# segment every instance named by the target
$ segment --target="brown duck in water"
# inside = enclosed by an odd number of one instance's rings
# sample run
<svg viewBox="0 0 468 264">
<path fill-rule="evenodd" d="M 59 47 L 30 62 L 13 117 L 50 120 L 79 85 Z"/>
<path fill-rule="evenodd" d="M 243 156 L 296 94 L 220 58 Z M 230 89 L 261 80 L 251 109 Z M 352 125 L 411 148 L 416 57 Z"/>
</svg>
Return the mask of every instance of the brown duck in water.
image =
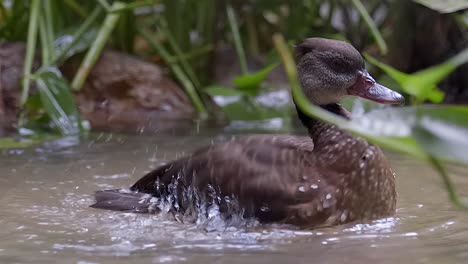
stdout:
<svg viewBox="0 0 468 264">
<path fill-rule="evenodd" d="M 228 198 L 235 198 L 245 217 L 254 217 L 263 222 L 281 222 L 309 228 L 334 225 L 355 221 L 360 221 L 390 216 L 395 212 L 396 195 L 394 174 L 380 149 L 360 138 L 356 138 L 332 125 L 309 118 L 298 109 L 298 115 L 309 132 L 309 137 L 286 135 L 259 135 L 243 137 L 221 144 L 214 144 L 198 150 L 191 155 L 171 162 L 158 168 L 141 178 L 129 189 L 133 192 L 113 190 L 97 191 L 95 208 L 145 213 L 159 211 L 152 202 L 164 199 L 171 202 L 172 211 L 191 214 L 194 203 L 200 200 L 218 204 L 221 212 L 229 217 L 230 211 Z M 299 77 L 303 90 L 310 101 L 333 113 L 349 118 L 349 113 L 337 103 L 348 95 L 358 96 L 382 103 L 399 104 L 404 101 L 402 96 L 376 83 L 366 70 L 364 61 L 358 51 L 345 42 L 318 38 L 305 39 L 296 49 Z M 197 195 L 193 200 L 189 195 Z M 173 198 L 167 199 L 171 194 Z"/>
</svg>

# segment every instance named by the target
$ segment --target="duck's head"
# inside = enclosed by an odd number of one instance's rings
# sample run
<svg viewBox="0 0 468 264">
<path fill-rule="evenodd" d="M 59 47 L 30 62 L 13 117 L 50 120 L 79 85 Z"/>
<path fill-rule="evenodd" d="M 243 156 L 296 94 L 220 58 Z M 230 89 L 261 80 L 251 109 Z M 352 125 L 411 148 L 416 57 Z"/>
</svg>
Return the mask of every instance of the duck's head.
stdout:
<svg viewBox="0 0 468 264">
<path fill-rule="evenodd" d="M 393 91 L 388 88 L 377 83 L 366 70 L 364 60 L 359 52 L 351 45 L 342 41 L 319 38 L 307 38 L 300 44 L 296 46 L 296 57 L 298 68 L 299 78 L 305 94 L 312 103 L 319 105 L 325 105 L 338 102 L 346 96 L 357 96 L 384 104 L 402 104 L 404 101 L 404 97 L 398 93 Z"/>
</svg>

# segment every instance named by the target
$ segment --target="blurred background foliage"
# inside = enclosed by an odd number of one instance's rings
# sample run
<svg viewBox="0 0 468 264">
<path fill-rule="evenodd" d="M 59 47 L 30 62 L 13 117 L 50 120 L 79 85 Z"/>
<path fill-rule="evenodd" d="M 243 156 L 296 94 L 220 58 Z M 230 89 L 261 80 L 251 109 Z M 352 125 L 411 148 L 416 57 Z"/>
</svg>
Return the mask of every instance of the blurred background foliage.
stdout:
<svg viewBox="0 0 468 264">
<path fill-rule="evenodd" d="M 426 101 L 437 103 L 443 102 L 447 92 L 453 92 L 455 99 L 460 94 L 467 94 L 468 77 L 462 76 L 442 89 L 437 86 L 468 59 L 466 1 L 453 0 L 442 5 L 439 1 L 425 0 L 300 0 L 292 1 L 270 0 L 125 0 L 117 1 L 103 0 L 89 1 L 67 0 L 2 0 L 0 4 L 0 42 L 27 42 L 22 83 L 21 104 L 23 108 L 18 127 L 58 133 L 64 135 L 76 134 L 86 130 L 73 99 L 73 93 L 80 91 L 91 69 L 106 46 L 167 66 L 175 80 L 181 84 L 201 119 L 214 116 L 216 108 L 208 107 L 214 98 L 230 120 L 255 120 L 289 116 L 288 107 L 264 104 L 257 100 L 260 95 L 271 90 L 267 79 L 280 61 L 271 39 L 273 34 L 280 32 L 290 44 L 311 36 L 347 40 L 366 55 L 367 60 L 377 67 L 372 69 L 383 83 L 406 94 L 411 104 L 419 104 Z M 213 77 L 222 65 L 216 62 L 222 49 L 231 49 L 236 57 L 237 75 L 227 84 L 221 84 Z M 68 59 L 77 54 L 84 54 L 81 64 L 72 80 L 66 80 L 58 68 Z M 419 24 L 430 24 L 435 19 L 441 20 L 431 27 L 440 40 L 434 41 L 418 31 Z M 251 67 L 251 58 L 259 58 L 264 67 Z M 433 53 L 417 54 L 420 47 L 433 48 Z M 41 66 L 33 71 L 34 59 L 41 56 Z M 37 93 L 30 93 L 31 84 L 38 85 Z M 398 70 L 387 64 L 395 65 Z"/>
</svg>

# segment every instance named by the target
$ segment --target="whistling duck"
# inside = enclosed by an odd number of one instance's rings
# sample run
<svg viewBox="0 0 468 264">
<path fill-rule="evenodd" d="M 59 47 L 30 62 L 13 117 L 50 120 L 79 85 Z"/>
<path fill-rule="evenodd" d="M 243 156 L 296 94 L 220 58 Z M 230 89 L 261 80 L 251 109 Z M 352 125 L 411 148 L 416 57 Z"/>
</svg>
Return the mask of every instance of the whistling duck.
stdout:
<svg viewBox="0 0 468 264">
<path fill-rule="evenodd" d="M 92 207 L 104 209 L 143 213 L 161 211 L 156 205 L 163 200 L 169 203 L 170 211 L 185 214 L 197 214 L 196 209 L 203 203 L 219 205 L 219 211 L 227 217 L 232 213 L 232 200 L 236 200 L 236 206 L 241 209 L 243 217 L 253 217 L 264 223 L 271 222 L 291 224 L 306 228 L 335 225 L 390 216 L 394 213 L 396 200 L 395 177 L 381 149 L 332 125 L 309 117 L 296 107 L 300 119 L 309 132 L 309 136 L 275 135 L 257 135 L 238 138 L 225 143 L 215 144 L 199 149 L 190 155 L 171 162 L 158 168 L 141 178 L 127 191 L 119 190 L 97 191 L 96 202 Z M 349 113 L 337 103 L 343 98 L 352 95 L 387 104 L 401 104 L 404 99 L 401 95 L 375 82 L 365 68 L 365 63 L 359 52 L 352 45 L 341 41 L 319 38 L 307 38 L 295 48 L 298 72 L 302 89 L 310 102 L 337 115 L 349 118 Z"/>
</svg>

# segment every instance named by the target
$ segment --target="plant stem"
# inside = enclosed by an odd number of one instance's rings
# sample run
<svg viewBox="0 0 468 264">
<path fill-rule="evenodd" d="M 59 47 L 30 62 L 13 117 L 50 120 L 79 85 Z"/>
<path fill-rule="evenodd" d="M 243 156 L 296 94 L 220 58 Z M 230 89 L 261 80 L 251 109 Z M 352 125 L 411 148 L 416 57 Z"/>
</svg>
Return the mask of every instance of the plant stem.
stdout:
<svg viewBox="0 0 468 264">
<path fill-rule="evenodd" d="M 36 45 L 37 37 L 37 33 L 39 21 L 38 22 L 40 5 L 40 0 L 31 0 L 31 7 L 29 23 L 28 28 L 27 43 L 25 59 L 23 71 L 23 83 L 21 97 L 20 102 L 23 107 L 26 102 L 29 94 L 31 72 L 33 63 Z"/>
<path fill-rule="evenodd" d="M 461 198 L 457 193 L 453 184 L 448 174 L 443 165 L 439 160 L 434 157 L 431 156 L 427 158 L 431 164 L 437 172 L 438 172 L 442 179 L 446 189 L 448 192 L 450 200 L 457 206 L 466 209 L 468 208 L 468 203 L 467 203 L 461 199 Z"/>
<path fill-rule="evenodd" d="M 71 42 L 65 47 L 60 51 L 60 53 L 55 55 L 51 62 L 52 65 L 58 64 L 62 64 L 64 59 L 66 58 L 67 54 L 82 37 L 90 28 L 95 21 L 96 21 L 102 10 L 100 6 L 96 6 L 92 12 L 81 25 L 75 33 Z"/>
<path fill-rule="evenodd" d="M 49 58 L 53 57 L 55 52 L 54 45 L 53 45 L 55 38 L 53 23 L 54 15 L 52 14 L 52 10 L 51 1 L 53 0 L 47 0 L 44 4 L 45 16 L 43 16 L 44 18 L 46 29 L 47 46 L 49 50 L 50 57 Z"/>
<path fill-rule="evenodd" d="M 185 74 L 182 69 L 178 64 L 169 64 L 171 69 L 175 76 L 181 83 L 185 89 L 195 108 L 200 115 L 202 119 L 206 118 L 208 115 L 206 109 L 193 84 L 190 80 Z M 137 28 L 138 33 L 144 37 L 148 42 L 158 53 L 162 57 L 164 61 L 169 61 L 170 55 L 165 49 L 155 38 L 150 35 L 150 33 L 141 28 Z"/>
<path fill-rule="evenodd" d="M 372 19 L 369 14 L 360 0 L 351 0 L 353 4 L 360 14 L 368 26 L 380 50 L 382 54 L 386 54 L 388 50 L 387 45 L 380 32 Z"/>
<path fill-rule="evenodd" d="M 108 12 L 111 10 L 111 6 L 109 4 L 106 0 L 97 0 L 100 5 Z"/>
<path fill-rule="evenodd" d="M 247 27 L 248 37 L 250 50 L 251 54 L 258 55 L 260 52 L 258 36 L 257 28 L 255 23 L 255 19 L 253 14 L 248 14 L 247 17 L 247 24 L 246 22 Z"/>
<path fill-rule="evenodd" d="M 242 74 L 248 74 L 248 70 L 246 58 L 244 50 L 242 43 L 238 25 L 235 14 L 233 8 L 229 5 L 227 5 L 226 10 L 229 23 L 233 37 L 234 43 L 238 57 Z"/>
<path fill-rule="evenodd" d="M 192 67 L 188 62 L 183 56 L 183 53 L 177 42 L 171 33 L 168 27 L 167 26 L 167 22 L 163 20 L 162 24 L 163 32 L 169 42 L 170 45 L 175 53 L 176 57 L 180 63 L 181 66 L 190 79 L 196 88 L 200 88 L 201 85 Z"/>
<path fill-rule="evenodd" d="M 208 44 L 208 45 L 201 47 L 198 49 L 192 50 L 191 52 L 187 53 L 179 54 L 181 55 L 176 57 L 172 57 L 165 63 L 171 63 L 169 64 L 180 62 L 178 61 L 185 60 L 190 60 L 197 57 L 205 54 L 210 52 L 214 49 L 214 45 L 212 44 Z"/>
<path fill-rule="evenodd" d="M 119 13 L 108 13 L 97 35 L 96 39 L 91 46 L 81 64 L 72 82 L 71 86 L 74 91 L 79 91 L 82 87 L 91 69 L 99 57 L 103 48 L 116 25 L 120 15 Z M 112 6 L 112 8 L 117 8 L 126 5 L 121 2 L 117 1 Z"/>
<path fill-rule="evenodd" d="M 39 35 L 41 43 L 42 60 L 42 64 L 45 65 L 49 65 L 50 59 L 50 52 L 48 40 L 46 30 L 47 32 L 45 18 L 43 15 L 40 19 L 39 17 L 39 30 L 40 34 Z"/>
<path fill-rule="evenodd" d="M 64 3 L 72 10 L 76 13 L 83 18 L 86 18 L 87 14 L 87 11 L 83 8 L 74 0 L 64 0 Z"/>
<path fill-rule="evenodd" d="M 160 0 L 147 0 L 145 1 L 141 1 L 133 3 L 129 3 L 122 7 L 116 8 L 111 8 L 109 12 L 111 13 L 115 13 L 119 12 L 126 11 L 141 7 L 152 5 L 156 4 L 160 2 Z"/>
</svg>

